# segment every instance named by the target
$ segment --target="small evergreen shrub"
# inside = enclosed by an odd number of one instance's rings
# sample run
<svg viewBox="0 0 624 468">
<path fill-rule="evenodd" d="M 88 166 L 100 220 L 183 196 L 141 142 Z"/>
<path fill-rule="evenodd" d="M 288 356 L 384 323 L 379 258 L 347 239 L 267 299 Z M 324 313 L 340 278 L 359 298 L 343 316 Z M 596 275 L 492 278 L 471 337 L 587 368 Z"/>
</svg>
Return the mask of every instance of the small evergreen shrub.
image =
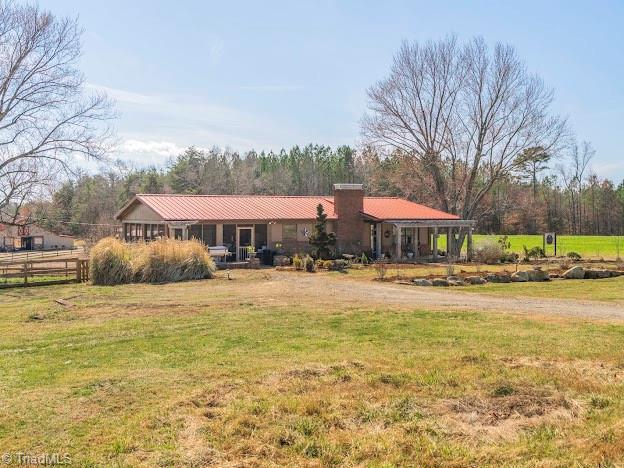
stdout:
<svg viewBox="0 0 624 468">
<path fill-rule="evenodd" d="M 581 255 L 576 252 L 572 251 L 570 252 L 568 252 L 567 257 L 572 260 L 577 261 L 581 260 Z"/>
<path fill-rule="evenodd" d="M 303 260 L 297 253 L 293 258 L 293 265 L 295 269 L 295 270 L 299 271 L 303 270 L 304 266 Z"/>
<path fill-rule="evenodd" d="M 308 255 L 303 259 L 304 267 L 306 272 L 314 272 L 315 270 L 315 263 L 313 258 Z"/>
</svg>

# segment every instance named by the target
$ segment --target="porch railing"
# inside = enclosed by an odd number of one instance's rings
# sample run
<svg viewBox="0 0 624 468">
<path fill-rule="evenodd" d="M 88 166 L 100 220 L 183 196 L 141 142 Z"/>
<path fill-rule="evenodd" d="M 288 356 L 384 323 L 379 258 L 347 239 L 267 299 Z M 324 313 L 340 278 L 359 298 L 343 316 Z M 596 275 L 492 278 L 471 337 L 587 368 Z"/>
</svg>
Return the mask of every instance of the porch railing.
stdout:
<svg viewBox="0 0 624 468">
<path fill-rule="evenodd" d="M 249 254 L 248 247 L 240 247 L 239 246 L 238 251 L 237 261 L 248 261 L 249 257 Z"/>
</svg>

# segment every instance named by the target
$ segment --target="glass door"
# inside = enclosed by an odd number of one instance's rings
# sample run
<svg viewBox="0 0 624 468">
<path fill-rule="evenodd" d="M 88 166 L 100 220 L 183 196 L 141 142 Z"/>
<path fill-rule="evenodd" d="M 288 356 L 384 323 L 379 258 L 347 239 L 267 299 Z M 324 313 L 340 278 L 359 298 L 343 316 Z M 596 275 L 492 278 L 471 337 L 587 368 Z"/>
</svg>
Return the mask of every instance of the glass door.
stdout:
<svg viewBox="0 0 624 468">
<path fill-rule="evenodd" d="M 254 242 L 254 232 L 253 227 L 237 227 L 237 261 L 247 261 L 249 257 L 249 247 L 253 248 Z"/>
</svg>

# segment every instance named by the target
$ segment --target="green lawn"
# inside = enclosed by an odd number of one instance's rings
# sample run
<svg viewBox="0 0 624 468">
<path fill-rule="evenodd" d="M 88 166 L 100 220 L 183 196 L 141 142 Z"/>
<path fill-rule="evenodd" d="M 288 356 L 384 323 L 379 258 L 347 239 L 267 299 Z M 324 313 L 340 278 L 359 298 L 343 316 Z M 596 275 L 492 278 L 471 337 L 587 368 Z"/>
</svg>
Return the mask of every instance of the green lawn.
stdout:
<svg viewBox="0 0 624 468">
<path fill-rule="evenodd" d="M 597 258 L 614 259 L 618 257 L 624 258 L 624 236 L 580 236 L 562 235 L 557 238 L 558 255 L 565 255 L 570 252 L 575 252 L 586 258 Z M 511 244 L 511 250 L 519 254 L 523 254 L 523 246 L 530 248 L 536 246 L 543 247 L 542 235 L 510 235 L 508 238 Z M 475 245 L 487 238 L 498 239 L 502 236 L 473 235 L 474 239 Z M 441 249 L 445 249 L 446 243 L 446 236 L 440 234 L 439 243 Z M 547 252 L 548 256 L 554 254 L 552 246 L 547 246 Z"/>
<path fill-rule="evenodd" d="M 347 276 L 325 274 L 327 286 L 311 294 L 295 287 L 297 276 L 291 281 L 271 277 L 271 272 L 234 272 L 230 281 L 220 273 L 218 279 L 162 286 L 134 285 L 111 287 L 72 285 L 0 291 L 0 452 L 67 452 L 76 466 L 202 466 L 207 464 L 316 466 L 340 464 L 378 466 L 418 465 L 615 466 L 624 463 L 624 324 L 475 312 L 432 312 L 408 306 L 391 308 L 362 297 L 346 298 L 327 293 L 335 281 L 350 281 Z M 65 308 L 52 301 L 62 297 L 74 305 Z"/>
</svg>

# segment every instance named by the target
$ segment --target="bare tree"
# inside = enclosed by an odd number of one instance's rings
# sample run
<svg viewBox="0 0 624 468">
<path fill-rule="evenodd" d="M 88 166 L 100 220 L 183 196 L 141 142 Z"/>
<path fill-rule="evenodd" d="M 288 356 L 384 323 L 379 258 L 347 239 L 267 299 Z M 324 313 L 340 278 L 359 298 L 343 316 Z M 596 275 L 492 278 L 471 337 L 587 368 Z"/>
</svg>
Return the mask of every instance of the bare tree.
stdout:
<svg viewBox="0 0 624 468">
<path fill-rule="evenodd" d="M 33 5 L 22 5 L 7 1 L 0 1 L 0 222 L 10 224 L 15 222 L 21 206 L 33 197 L 63 171 L 71 171 L 76 157 L 102 158 L 107 148 L 111 129 L 108 123 L 113 116 L 110 103 L 104 94 L 85 95 L 84 90 L 84 79 L 77 67 L 80 51 L 80 30 L 75 19 L 57 18 Z"/>
<path fill-rule="evenodd" d="M 561 164 L 557 167 L 564 183 L 565 189 L 568 193 L 569 199 L 570 217 L 570 232 L 578 234 L 582 234 L 582 216 L 583 212 L 582 199 L 582 194 L 585 181 L 585 175 L 589 165 L 595 154 L 595 151 L 590 142 L 584 141 L 580 146 L 575 142 L 571 144 L 567 163 L 565 165 Z"/>
<path fill-rule="evenodd" d="M 483 199 L 497 182 L 517 170 L 522 152 L 528 148 L 539 147 L 551 154 L 556 151 L 566 132 L 566 121 L 549 113 L 554 93 L 545 87 L 539 78 L 530 74 L 511 46 L 497 44 L 491 51 L 480 37 L 461 45 L 454 36 L 436 42 L 418 43 L 404 43 L 395 58 L 389 76 L 369 89 L 369 112 L 362 121 L 362 133 L 367 143 L 402 151 L 409 157 L 420 176 L 414 177 L 413 184 L 428 184 L 429 192 L 441 208 L 468 219 L 474 218 Z M 463 243 L 463 235 L 459 235 L 459 244 Z"/>
</svg>

